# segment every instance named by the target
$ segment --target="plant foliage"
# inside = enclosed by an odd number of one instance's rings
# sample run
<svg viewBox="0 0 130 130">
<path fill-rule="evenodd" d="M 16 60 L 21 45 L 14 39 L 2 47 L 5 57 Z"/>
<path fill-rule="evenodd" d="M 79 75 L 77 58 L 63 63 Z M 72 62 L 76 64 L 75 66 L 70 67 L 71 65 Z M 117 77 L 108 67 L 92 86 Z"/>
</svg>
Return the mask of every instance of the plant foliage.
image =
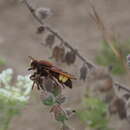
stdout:
<svg viewBox="0 0 130 130">
<path fill-rule="evenodd" d="M 90 97 L 89 98 L 85 98 L 83 101 L 83 104 L 85 109 L 81 111 L 78 112 L 78 115 L 82 121 L 86 123 L 89 127 L 97 130 L 105 130 L 109 129 L 107 127 L 108 121 L 106 116 L 107 108 L 106 104 L 99 100 L 99 99 Z"/>
<path fill-rule="evenodd" d="M 15 115 L 19 114 L 21 110 L 26 104 L 29 98 L 30 92 L 31 92 L 32 82 L 29 78 L 28 76 L 19 76 L 17 77 L 17 81 L 12 86 L 12 84 L 13 70 L 11 69 L 6 69 L 0 73 L 0 130 L 8 130 L 11 120 Z"/>
<path fill-rule="evenodd" d="M 112 73 L 117 75 L 118 74 L 125 74 L 126 72 L 126 70 L 124 66 L 120 60 L 121 59 L 118 59 L 115 55 L 112 50 L 106 42 L 107 41 L 103 41 L 101 45 L 100 53 L 95 57 L 96 63 L 100 65 L 107 66 L 112 65 L 113 67 Z M 130 41 L 128 41 L 122 44 L 115 44 L 117 49 L 121 50 L 122 55 L 123 57 L 123 61 L 124 59 L 126 63 L 126 57 L 130 52 Z"/>
</svg>

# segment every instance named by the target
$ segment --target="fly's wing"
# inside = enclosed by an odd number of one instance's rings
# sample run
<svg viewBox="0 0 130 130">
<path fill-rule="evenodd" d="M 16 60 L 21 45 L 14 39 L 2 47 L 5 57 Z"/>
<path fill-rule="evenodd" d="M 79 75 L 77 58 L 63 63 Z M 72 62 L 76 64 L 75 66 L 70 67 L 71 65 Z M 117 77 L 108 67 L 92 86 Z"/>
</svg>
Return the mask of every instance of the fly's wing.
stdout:
<svg viewBox="0 0 130 130">
<path fill-rule="evenodd" d="M 51 70 L 53 72 L 60 74 L 65 77 L 66 77 L 70 79 L 76 79 L 73 75 L 69 74 L 66 72 L 65 72 L 62 70 L 54 66 L 53 65 L 53 64 L 47 61 L 41 60 L 37 62 L 40 62 L 38 63 L 44 66 L 45 67 L 47 68 L 45 69 Z"/>
<path fill-rule="evenodd" d="M 62 70 L 58 68 L 53 66 L 50 70 L 54 72 L 58 73 L 70 79 L 76 79 L 73 75 L 69 74 L 66 72 L 65 72 Z"/>
<path fill-rule="evenodd" d="M 52 63 L 47 61 L 41 60 L 37 62 L 40 63 L 38 64 L 48 67 L 52 67 L 54 65 Z"/>
</svg>

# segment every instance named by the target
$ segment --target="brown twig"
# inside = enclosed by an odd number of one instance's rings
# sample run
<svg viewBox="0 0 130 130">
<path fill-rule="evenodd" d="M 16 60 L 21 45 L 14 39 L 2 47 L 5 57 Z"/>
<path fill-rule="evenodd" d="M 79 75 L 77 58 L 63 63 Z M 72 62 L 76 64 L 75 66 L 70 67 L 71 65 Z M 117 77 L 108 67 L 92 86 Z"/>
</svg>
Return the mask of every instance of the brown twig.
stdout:
<svg viewBox="0 0 130 130">
<path fill-rule="evenodd" d="M 121 84 L 117 82 L 115 82 L 114 85 L 118 87 L 119 90 L 122 89 L 130 93 L 130 89 L 122 84 Z"/>
<path fill-rule="evenodd" d="M 24 0 L 24 4 L 25 3 L 27 7 L 30 11 L 34 18 L 38 21 L 40 25 L 44 26 L 44 29 L 48 30 L 48 31 L 57 37 L 61 42 L 61 43 L 65 44 L 63 45 L 65 46 L 71 50 L 74 51 L 75 50 L 68 42 L 63 39 L 65 38 L 61 38 L 63 37 L 51 27 L 47 25 L 45 25 L 45 24 L 42 20 L 37 17 L 35 13 L 35 9 L 33 9 L 33 7 L 26 1 L 28 0 Z M 83 56 L 82 57 L 78 51 L 77 52 L 76 54 L 88 67 L 89 68 L 97 67 L 95 65 L 88 60 L 86 60 Z"/>
<path fill-rule="evenodd" d="M 35 9 L 33 9 L 33 7 L 26 1 L 28 0 L 23 0 L 25 4 L 30 11 L 33 16 L 39 23 L 41 25 L 47 30 L 51 33 L 55 35 L 61 42 L 62 43 L 68 48 L 73 51 L 76 50 L 65 40 L 64 39 L 60 34 L 53 29 L 51 29 L 53 28 L 47 25 L 45 25 L 45 24 L 42 20 L 37 17 L 35 13 Z M 86 64 L 89 69 L 92 68 L 96 68 L 96 65 L 91 62 L 87 59 L 87 61 L 83 56 L 82 57 L 78 51 L 77 51 L 76 55 Z M 102 27 L 102 30 L 105 30 L 105 26 L 101 23 L 103 22 L 101 21 L 99 16 L 97 15 L 99 14 L 95 14 L 96 16 L 96 18 L 92 16 L 93 19 L 96 19 L 96 23 L 101 22 L 99 23 L 103 25 L 99 25 Z M 116 82 L 114 83 L 116 87 L 117 85 L 118 87 L 123 89 L 130 93 L 130 90 L 125 87 L 125 85 L 120 84 Z M 95 7 L 91 5 L 94 10 L 96 10 L 93 8 Z"/>
<path fill-rule="evenodd" d="M 103 38 L 112 50 L 115 56 L 120 60 L 122 64 L 125 68 L 127 71 L 126 63 L 125 63 L 121 49 L 114 46 L 114 43 L 116 40 L 115 36 L 113 34 L 111 35 L 107 29 L 103 21 L 99 15 L 96 9 L 95 10 L 95 6 L 91 3 L 93 2 L 89 1 L 89 4 L 92 10 L 92 13 L 89 14 L 92 19 L 95 23 L 98 29 L 101 31 Z"/>
</svg>

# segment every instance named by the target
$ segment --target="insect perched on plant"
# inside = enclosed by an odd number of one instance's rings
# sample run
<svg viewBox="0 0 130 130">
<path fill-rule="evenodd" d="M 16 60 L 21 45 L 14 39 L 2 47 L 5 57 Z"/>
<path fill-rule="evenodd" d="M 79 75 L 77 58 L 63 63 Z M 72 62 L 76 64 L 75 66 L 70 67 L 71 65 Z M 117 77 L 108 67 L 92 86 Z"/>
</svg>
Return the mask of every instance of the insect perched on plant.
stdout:
<svg viewBox="0 0 130 130">
<path fill-rule="evenodd" d="M 35 83 L 36 83 L 39 90 L 40 88 L 44 89 L 42 85 L 42 78 L 48 78 L 48 77 L 52 79 L 53 82 L 54 80 L 55 84 L 56 84 L 60 86 L 60 85 L 64 87 L 66 86 L 70 88 L 72 88 L 72 79 L 77 79 L 72 75 L 67 73 L 56 67 L 51 63 L 47 61 L 41 60 L 37 60 L 29 56 L 29 57 L 31 60 L 30 68 L 28 69 L 29 71 L 32 70 L 36 71 L 30 76 L 30 79 L 34 81 L 33 88 Z"/>
</svg>

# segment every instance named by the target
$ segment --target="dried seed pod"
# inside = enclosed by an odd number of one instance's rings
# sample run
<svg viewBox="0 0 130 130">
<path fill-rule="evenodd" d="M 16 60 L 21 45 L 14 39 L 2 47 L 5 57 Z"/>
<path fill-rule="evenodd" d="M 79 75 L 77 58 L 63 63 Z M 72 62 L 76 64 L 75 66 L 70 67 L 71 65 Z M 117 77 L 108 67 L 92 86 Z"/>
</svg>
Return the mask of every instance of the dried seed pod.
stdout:
<svg viewBox="0 0 130 130">
<path fill-rule="evenodd" d="M 53 44 L 54 46 L 55 40 L 55 35 L 51 34 L 49 34 L 45 40 L 45 46 L 49 46 L 47 47 L 52 48 Z"/>
<path fill-rule="evenodd" d="M 70 108 L 66 108 L 65 111 L 66 114 L 69 119 L 75 115 L 76 111 Z"/>
<path fill-rule="evenodd" d="M 51 112 L 53 112 L 56 120 L 62 122 L 64 125 L 65 120 L 68 120 L 68 118 L 65 112 L 64 111 L 60 106 L 61 105 L 55 105 L 55 107 L 54 105 L 50 111 Z"/>
<path fill-rule="evenodd" d="M 116 97 L 115 97 L 111 103 L 109 107 L 109 109 L 110 113 L 114 113 L 117 112 L 120 118 L 121 119 L 122 119 L 126 118 L 127 114 L 126 116 L 126 107 L 124 106 L 126 106 L 125 102 L 122 98 Z"/>
<path fill-rule="evenodd" d="M 64 60 L 65 52 L 65 48 L 64 47 L 60 47 L 60 54 L 59 52 L 60 59 L 63 63 Z"/>
<path fill-rule="evenodd" d="M 117 108 L 118 113 L 120 118 L 122 119 L 126 118 L 126 114 L 125 101 L 124 103 L 123 99 L 119 98 L 115 101 L 115 104 Z"/>
<path fill-rule="evenodd" d="M 127 62 L 129 69 L 130 67 L 130 53 L 127 57 Z"/>
<path fill-rule="evenodd" d="M 47 8 L 40 7 L 42 8 L 38 8 L 35 10 L 35 14 L 40 20 L 44 20 L 48 18 L 48 17 L 52 15 L 52 13 L 51 9 Z"/>
<path fill-rule="evenodd" d="M 63 61 L 65 53 L 65 48 L 64 47 L 56 46 L 55 46 L 53 50 L 52 55 L 50 58 L 54 58 L 57 62 L 59 61 Z"/>
<path fill-rule="evenodd" d="M 123 98 L 127 101 L 128 101 L 130 97 L 130 93 L 127 93 L 123 95 Z"/>
<path fill-rule="evenodd" d="M 40 26 L 37 28 L 37 32 L 35 33 L 39 34 L 42 34 L 45 30 L 44 26 Z"/>
<path fill-rule="evenodd" d="M 56 46 L 53 48 L 52 55 L 50 58 L 54 58 L 57 62 L 59 59 L 59 54 L 60 50 L 59 46 Z"/>
<path fill-rule="evenodd" d="M 80 69 L 80 80 L 81 80 L 85 81 L 87 74 L 87 70 L 88 72 L 87 68 L 88 69 L 86 65 L 84 63 L 83 65 Z"/>
<path fill-rule="evenodd" d="M 46 91 L 51 93 L 55 96 L 61 95 L 61 91 L 62 91 L 60 86 L 57 85 L 52 79 L 48 77 L 49 78 L 45 78 L 44 81 L 44 86 L 46 90 Z"/>
<path fill-rule="evenodd" d="M 77 50 L 72 50 L 74 51 L 70 51 L 66 53 L 65 58 L 65 62 L 69 65 L 74 64 L 74 63 L 76 60 L 76 56 Z"/>
<path fill-rule="evenodd" d="M 59 104 L 61 104 L 65 102 L 66 101 L 66 97 L 62 95 L 58 95 L 60 96 L 56 97 L 56 102 Z"/>
</svg>

